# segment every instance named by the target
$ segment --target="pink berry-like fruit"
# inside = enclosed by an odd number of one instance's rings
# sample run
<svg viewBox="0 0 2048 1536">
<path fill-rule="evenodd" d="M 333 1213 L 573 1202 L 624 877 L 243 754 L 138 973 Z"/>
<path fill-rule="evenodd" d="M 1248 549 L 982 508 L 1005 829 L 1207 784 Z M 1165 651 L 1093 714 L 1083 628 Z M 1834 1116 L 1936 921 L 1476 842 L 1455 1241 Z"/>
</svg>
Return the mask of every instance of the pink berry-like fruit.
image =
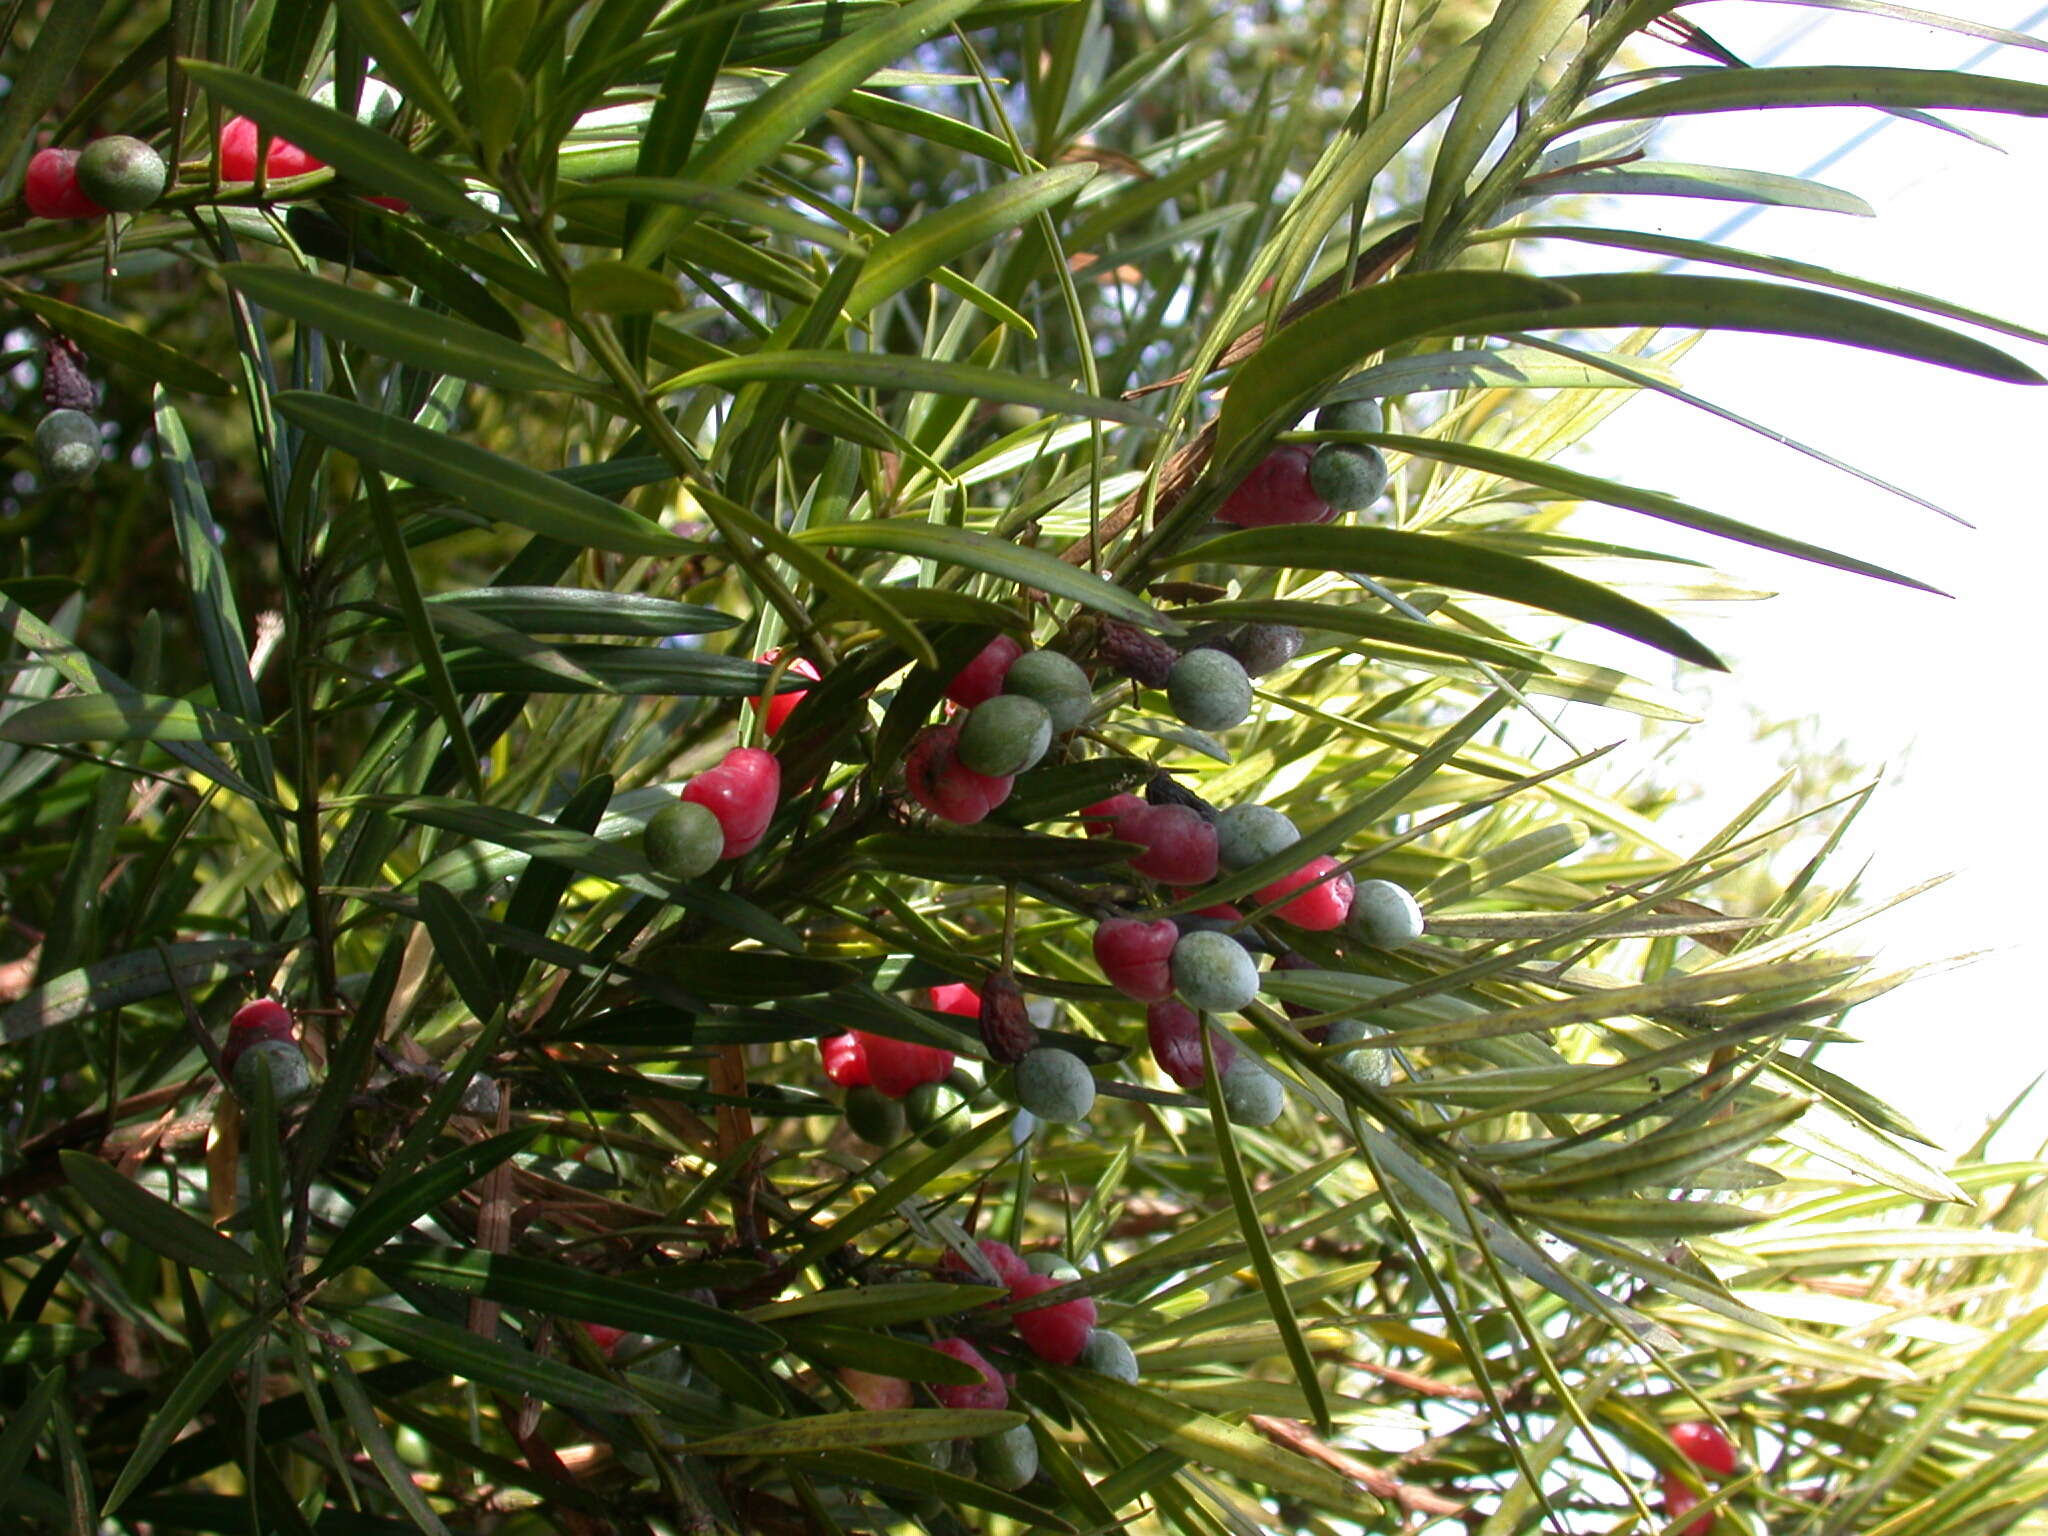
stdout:
<svg viewBox="0 0 2048 1536">
<path fill-rule="evenodd" d="M 104 217 L 107 211 L 89 198 L 79 186 L 76 167 L 80 151 L 46 147 L 30 159 L 23 185 L 23 196 L 30 213 L 37 217 L 55 220 L 83 220 Z"/>
<path fill-rule="evenodd" d="M 603 1354 L 609 1355 L 628 1330 L 602 1324 L 586 1323 L 581 1325 L 591 1340 Z"/>
<path fill-rule="evenodd" d="M 952 1070 L 955 1057 L 950 1051 L 880 1035 L 862 1033 L 862 1043 L 871 1085 L 886 1098 L 901 1099 L 922 1084 L 942 1082 Z"/>
<path fill-rule="evenodd" d="M 827 1078 L 836 1085 L 849 1088 L 871 1086 L 871 1081 L 865 1048 L 865 1038 L 859 1031 L 848 1032 L 820 1040 L 820 1053 Z"/>
<path fill-rule="evenodd" d="M 987 776 L 973 772 L 957 760 L 958 725 L 926 727 L 913 742 L 904 761 L 906 789 L 921 806 L 942 819 L 958 825 L 977 824 L 1008 798 L 1014 783 L 1011 777 Z"/>
<path fill-rule="evenodd" d="M 1171 955 L 1180 937 L 1179 927 L 1169 918 L 1148 922 L 1137 919 L 1111 918 L 1097 926 L 1092 943 L 1095 960 L 1112 986 L 1135 1000 L 1148 1003 L 1162 1000 L 1172 995 Z"/>
<path fill-rule="evenodd" d="M 1014 1286 L 1018 1280 L 1032 1273 L 1025 1260 L 1009 1245 L 998 1240 L 985 1238 L 977 1240 L 976 1245 L 990 1266 L 1005 1286 Z M 949 1249 L 939 1263 L 940 1273 L 971 1276 L 972 1272 L 965 1260 Z"/>
<path fill-rule="evenodd" d="M 1349 912 L 1355 883 L 1349 873 L 1340 871 L 1338 860 L 1323 854 L 1257 891 L 1256 898 L 1261 905 L 1277 901 L 1293 892 L 1300 892 L 1275 909 L 1272 915 L 1297 927 L 1312 931 L 1326 931 L 1341 926 Z"/>
<path fill-rule="evenodd" d="M 1147 803 L 1138 795 L 1125 793 L 1116 795 L 1083 808 L 1080 813 L 1084 830 L 1089 837 L 1114 835 L 1116 822 L 1127 811 L 1143 808 Z"/>
<path fill-rule="evenodd" d="M 1151 1004 L 1147 1010 L 1147 1039 L 1155 1062 L 1166 1076 L 1185 1089 L 1199 1088 L 1206 1079 L 1199 1014 L 1182 1003 L 1171 999 Z M 1237 1057 L 1237 1045 L 1229 1034 L 1211 1027 L 1210 1036 L 1218 1070 L 1227 1071 Z"/>
<path fill-rule="evenodd" d="M 933 1394 L 942 1406 L 955 1409 L 1004 1409 L 1009 1401 L 1008 1390 L 1001 1376 L 973 1345 L 958 1337 L 937 1340 L 932 1347 L 954 1359 L 973 1367 L 982 1374 L 983 1382 L 972 1386 L 941 1384 L 932 1386 Z"/>
<path fill-rule="evenodd" d="M 243 1006 L 231 1017 L 226 1041 L 222 1049 L 222 1065 L 231 1072 L 237 1060 L 246 1049 L 260 1040 L 293 1041 L 293 1016 L 282 1004 L 268 999 L 259 999 Z"/>
<path fill-rule="evenodd" d="M 764 732 L 772 736 L 778 732 L 788 717 L 807 694 L 807 690 L 776 693 L 768 698 L 763 717 Z M 820 674 L 807 659 L 798 656 L 785 671 L 785 676 L 819 680 Z M 771 651 L 759 658 L 765 664 L 774 664 L 783 653 L 779 651 Z M 759 696 L 749 696 L 748 707 L 762 713 L 763 705 Z"/>
<path fill-rule="evenodd" d="M 1040 1358 L 1054 1364 L 1071 1365 L 1080 1356 L 1098 1319 L 1094 1299 L 1084 1297 L 1016 1312 L 1013 1321 L 1017 1331 L 1029 1349 Z M 1064 1283 L 1046 1275 L 1028 1274 L 1011 1285 L 1012 1301 L 1024 1301 L 1059 1287 Z"/>
<path fill-rule="evenodd" d="M 1131 867 L 1140 873 L 1174 885 L 1189 886 L 1202 884 L 1215 876 L 1219 864 L 1216 829 L 1191 807 L 1176 804 L 1146 805 L 1125 811 L 1117 820 L 1114 833 L 1117 839 L 1143 845 L 1147 851 L 1131 858 Z"/>
<path fill-rule="evenodd" d="M 998 635 L 953 678 L 946 691 L 947 698 L 964 707 L 970 708 L 1000 694 L 1009 666 L 1025 652 L 1025 647 L 1010 635 Z"/>
<path fill-rule="evenodd" d="M 981 995 L 975 988 L 962 982 L 931 987 L 928 993 L 931 1007 L 936 1011 L 967 1017 L 978 1017 L 981 1007 Z"/>
<path fill-rule="evenodd" d="M 1738 1452 L 1732 1441 L 1716 1426 L 1708 1421 L 1686 1421 L 1671 1425 L 1669 1435 L 1675 1447 L 1694 1464 L 1719 1477 L 1733 1476 L 1738 1463 Z"/>
<path fill-rule="evenodd" d="M 1701 1502 L 1700 1496 L 1677 1473 L 1665 1472 L 1660 1477 L 1664 1508 L 1667 1519 L 1675 1520 L 1687 1514 Z M 1717 1522 L 1715 1516 L 1709 1513 L 1679 1528 L 1678 1536 L 1709 1536 Z"/>
<path fill-rule="evenodd" d="M 1242 527 L 1323 523 L 1335 516 L 1335 509 L 1317 495 L 1309 479 L 1309 465 L 1315 450 L 1305 445 L 1283 445 L 1266 456 L 1232 491 L 1216 514 L 1220 521 Z"/>
<path fill-rule="evenodd" d="M 780 792 L 780 766 L 774 755 L 758 749 L 738 748 L 729 751 L 718 766 L 699 774 L 684 787 L 682 799 L 705 806 L 717 818 L 726 838 L 722 857 L 732 859 L 752 850 L 763 838 L 775 812 Z"/>
<path fill-rule="evenodd" d="M 863 1410 L 874 1411 L 907 1409 L 914 1406 L 914 1397 L 910 1383 L 904 1379 L 842 1367 L 838 1373 L 839 1382 Z"/>
<path fill-rule="evenodd" d="M 246 182 L 255 180 L 259 154 L 260 133 L 257 124 L 247 117 L 234 116 L 222 128 L 219 151 L 219 163 L 223 181 Z M 325 162 L 286 140 L 274 136 L 267 142 L 266 180 L 290 179 L 325 168 Z"/>
</svg>

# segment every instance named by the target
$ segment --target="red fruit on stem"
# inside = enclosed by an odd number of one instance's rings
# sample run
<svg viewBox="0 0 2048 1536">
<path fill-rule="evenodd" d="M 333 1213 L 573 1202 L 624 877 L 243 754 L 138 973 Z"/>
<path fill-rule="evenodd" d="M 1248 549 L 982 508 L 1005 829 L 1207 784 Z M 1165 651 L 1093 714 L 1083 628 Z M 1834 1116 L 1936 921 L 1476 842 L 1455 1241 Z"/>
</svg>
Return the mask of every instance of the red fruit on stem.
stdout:
<svg viewBox="0 0 2048 1536">
<path fill-rule="evenodd" d="M 1174 989 L 1170 966 L 1171 954 L 1180 936 L 1178 926 L 1168 918 L 1149 922 L 1137 919 L 1111 918 L 1098 925 L 1091 941 L 1096 962 L 1112 986 L 1135 1000 L 1151 1003 L 1170 997 Z"/>
<path fill-rule="evenodd" d="M 83 220 L 105 217 L 106 211 L 86 196 L 79 186 L 76 170 L 79 150 L 47 148 L 37 152 L 29 162 L 23 185 L 23 198 L 30 212 L 37 217 L 56 220 Z"/>
<path fill-rule="evenodd" d="M 1151 1004 L 1147 1010 L 1147 1036 L 1153 1058 L 1163 1073 L 1184 1089 L 1199 1088 L 1206 1079 L 1199 1014 L 1178 1001 L 1167 1000 Z M 1228 1034 L 1212 1028 L 1209 1033 L 1218 1070 L 1227 1072 L 1237 1055 L 1235 1041 Z"/>
<path fill-rule="evenodd" d="M 826 1075 L 835 1085 L 847 1088 L 869 1086 L 871 1082 L 863 1037 L 858 1031 L 850 1031 L 820 1040 L 820 1053 Z"/>
<path fill-rule="evenodd" d="M 1266 456 L 1232 491 L 1216 514 L 1220 521 L 1242 527 L 1324 523 L 1335 516 L 1335 509 L 1317 495 L 1310 483 L 1308 469 L 1314 450 L 1306 445 L 1284 445 Z"/>
<path fill-rule="evenodd" d="M 1263 906 L 1296 891 L 1301 892 L 1274 910 L 1273 917 L 1310 931 L 1326 931 L 1342 925 L 1349 911 L 1355 883 L 1349 872 L 1339 872 L 1339 860 L 1324 854 L 1256 891 L 1256 900 Z"/>
<path fill-rule="evenodd" d="M 1719 1428 L 1709 1421 L 1686 1421 L 1670 1425 L 1669 1435 L 1675 1447 L 1694 1464 L 1719 1477 L 1732 1476 L 1739 1460 L 1736 1446 Z"/>
<path fill-rule="evenodd" d="M 983 1377 L 982 1383 L 972 1386 L 934 1385 L 933 1394 L 942 1406 L 955 1409 L 1004 1409 L 1008 1403 L 1009 1393 L 1001 1376 L 973 1345 L 958 1337 L 937 1340 L 932 1347 L 956 1360 L 974 1367 Z"/>
<path fill-rule="evenodd" d="M 1010 666 L 1027 648 L 1011 636 L 999 634 L 953 678 L 946 691 L 946 697 L 964 708 L 971 708 L 999 694 Z"/>
<path fill-rule="evenodd" d="M 231 182 L 247 182 L 255 180 L 259 154 L 259 126 L 247 117 L 235 116 L 223 126 L 218 150 L 222 179 Z M 272 136 L 268 141 L 266 175 L 267 180 L 289 179 L 325 168 L 325 162 L 284 139 Z"/>
<path fill-rule="evenodd" d="M 789 715 L 806 695 L 807 690 L 776 693 L 768 698 L 763 718 L 765 733 L 772 736 L 777 733 Z M 798 656 L 785 671 L 785 675 L 820 680 L 820 674 L 807 659 Z M 783 655 L 781 650 L 767 652 L 757 659 L 764 663 L 772 665 Z M 760 696 L 750 696 L 747 701 L 749 707 L 759 713 L 763 708 Z"/>
<path fill-rule="evenodd" d="M 1701 1502 L 1701 1497 L 1676 1473 L 1664 1472 L 1660 1479 L 1665 1513 L 1668 1519 L 1675 1520 L 1685 1515 Z M 1678 1529 L 1677 1536 L 1709 1536 L 1716 1523 L 1716 1515 L 1709 1513 Z"/>
<path fill-rule="evenodd" d="M 1016 1312 L 1013 1321 L 1019 1335 L 1035 1355 L 1053 1364 L 1070 1365 L 1078 1358 L 1098 1318 L 1094 1299 L 1084 1297 Z M 1023 1301 L 1066 1284 L 1052 1277 L 1033 1273 L 1013 1283 L 1011 1290 L 1012 1301 Z"/>
<path fill-rule="evenodd" d="M 960 825 L 977 824 L 1009 797 L 1014 777 L 981 775 L 959 763 L 955 752 L 959 731 L 958 725 L 926 727 L 913 742 L 905 759 L 906 789 L 919 804 L 942 819 Z"/>
<path fill-rule="evenodd" d="M 1125 793 L 1116 795 L 1083 808 L 1079 815 L 1084 819 L 1082 825 L 1088 837 L 1114 835 L 1116 820 L 1127 811 L 1142 808 L 1148 803 L 1135 794 Z"/>
<path fill-rule="evenodd" d="M 978 1017 L 982 1006 L 981 994 L 973 987 L 964 983 L 954 983 L 929 988 L 930 1006 L 936 1011 L 967 1017 Z"/>
<path fill-rule="evenodd" d="M 1004 1285 L 1012 1287 L 1021 1279 L 1033 1273 L 1016 1251 L 1007 1244 L 995 1239 L 978 1239 L 976 1245 Z M 972 1271 L 964 1260 L 950 1248 L 940 1262 L 939 1271 L 948 1274 L 971 1275 Z"/>
<path fill-rule="evenodd" d="M 729 751 L 718 766 L 696 776 L 683 788 L 682 799 L 703 805 L 716 817 L 726 837 L 722 857 L 730 859 L 751 851 L 764 837 L 777 805 L 780 791 L 780 767 L 774 755 L 758 749 L 738 748 Z"/>
<path fill-rule="evenodd" d="M 601 1324 L 586 1323 L 581 1325 L 586 1333 L 603 1354 L 609 1355 L 628 1330 Z"/>
<path fill-rule="evenodd" d="M 1214 878 L 1219 864 L 1216 829 L 1195 810 L 1182 804 L 1143 805 L 1125 811 L 1115 822 L 1115 835 L 1119 840 L 1142 844 L 1147 851 L 1130 859 L 1132 869 L 1153 878 L 1180 886 L 1198 885 Z"/>
<path fill-rule="evenodd" d="M 884 1036 L 855 1031 L 861 1036 L 870 1085 L 886 1098 L 901 1099 L 921 1084 L 941 1082 L 952 1071 L 955 1058 L 950 1051 Z"/>
<path fill-rule="evenodd" d="M 226 1041 L 222 1049 L 222 1065 L 230 1071 L 245 1050 L 262 1040 L 292 1041 L 293 1037 L 293 1016 L 282 1004 L 268 999 L 259 999 L 243 1006 L 231 1017 Z"/>
</svg>

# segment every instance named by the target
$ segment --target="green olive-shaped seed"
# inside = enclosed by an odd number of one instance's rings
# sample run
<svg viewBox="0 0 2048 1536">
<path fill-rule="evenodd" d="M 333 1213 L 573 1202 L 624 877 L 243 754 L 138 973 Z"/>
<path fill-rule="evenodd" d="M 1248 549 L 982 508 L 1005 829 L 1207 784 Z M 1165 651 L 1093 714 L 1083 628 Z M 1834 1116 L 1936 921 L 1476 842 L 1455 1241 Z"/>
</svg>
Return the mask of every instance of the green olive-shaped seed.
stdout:
<svg viewBox="0 0 2048 1536">
<path fill-rule="evenodd" d="M 80 190 L 92 201 L 110 212 L 133 213 L 149 207 L 162 196 L 169 175 L 162 156 L 147 143 L 126 135 L 113 135 L 92 141 L 80 153 L 75 169 Z"/>
<path fill-rule="evenodd" d="M 401 105 L 401 99 L 394 89 L 382 81 L 365 76 L 360 82 L 355 117 L 358 122 L 379 130 L 386 128 L 394 120 Z M 313 93 L 313 100 L 331 108 L 337 106 L 337 92 L 334 84 L 330 82 L 319 86 Z"/>
<path fill-rule="evenodd" d="M 1183 655 L 1170 669 L 1166 685 L 1170 702 L 1177 719 L 1203 732 L 1228 729 L 1242 723 L 1252 711 L 1252 686 L 1244 666 L 1224 651 L 1200 647 Z"/>
<path fill-rule="evenodd" d="M 856 1136 L 871 1146 L 892 1146 L 903 1138 L 907 1129 L 907 1116 L 904 1103 L 884 1096 L 871 1086 L 858 1086 L 848 1090 L 844 1107 L 846 1123 Z"/>
<path fill-rule="evenodd" d="M 1393 1062 L 1391 1052 L 1379 1049 L 1360 1049 L 1330 1058 L 1336 1069 L 1367 1087 L 1386 1088 L 1392 1080 Z M 1330 1045 L 1348 1044 L 1390 1037 L 1390 1032 L 1363 1020 L 1347 1019 L 1332 1025 L 1324 1041 Z"/>
<path fill-rule="evenodd" d="M 1315 418 L 1316 430 L 1374 433 L 1384 431 L 1384 412 L 1380 401 L 1375 398 L 1362 398 L 1330 403 L 1321 408 Z"/>
<path fill-rule="evenodd" d="M 1279 1080 L 1264 1068 L 1241 1056 L 1223 1075 L 1222 1090 L 1226 1116 L 1234 1124 L 1255 1127 L 1270 1125 L 1278 1118 L 1284 1107 L 1285 1095 Z"/>
<path fill-rule="evenodd" d="M 723 829 L 713 812 L 696 801 L 677 801 L 656 811 L 647 821 L 643 835 L 643 851 L 651 867 L 659 874 L 671 880 L 693 879 L 708 872 L 722 855 L 725 839 Z"/>
<path fill-rule="evenodd" d="M 1385 949 L 1397 949 L 1420 937 L 1424 929 L 1424 917 L 1416 900 L 1404 887 L 1381 878 L 1357 881 L 1346 922 L 1346 931 L 1353 937 L 1370 946 Z"/>
<path fill-rule="evenodd" d="M 1060 735 L 1074 730 L 1086 720 L 1093 706 L 1093 692 L 1086 673 L 1072 660 L 1059 652 L 1041 650 L 1028 652 L 1012 662 L 1003 679 L 1003 693 L 1029 698 L 1041 705 L 1051 718 L 1053 734 Z"/>
<path fill-rule="evenodd" d="M 1317 450 L 1309 464 L 1309 481 L 1317 496 L 1339 510 L 1363 510 L 1372 506 L 1385 491 L 1389 477 L 1388 465 L 1376 448 L 1326 443 Z"/>
<path fill-rule="evenodd" d="M 98 425 L 89 415 L 74 409 L 59 409 L 48 412 L 39 422 L 33 436 L 33 444 L 42 478 L 54 484 L 75 484 L 87 479 L 101 461 L 101 438 Z"/>
<path fill-rule="evenodd" d="M 1299 841 L 1300 834 L 1294 823 L 1284 813 L 1257 803 L 1242 803 L 1221 810 L 1215 823 L 1219 861 L 1228 870 L 1241 870 L 1283 851 Z"/>
<path fill-rule="evenodd" d="M 1081 1272 L 1054 1248 L 1034 1251 L 1024 1256 L 1026 1265 L 1033 1273 L 1049 1276 L 1064 1282 L 1081 1279 Z"/>
<path fill-rule="evenodd" d="M 295 1042 L 280 1040 L 260 1040 L 244 1048 L 232 1069 L 236 1096 L 246 1103 L 254 1103 L 262 1079 L 267 1077 L 271 1086 L 274 1104 L 281 1106 L 299 1099 L 312 1091 L 313 1080 L 310 1066 L 301 1048 Z"/>
<path fill-rule="evenodd" d="M 1221 932 L 1197 931 L 1183 934 L 1171 952 L 1170 967 L 1175 989 L 1187 1005 L 1199 1012 L 1222 1013 L 1240 1011 L 1256 997 L 1260 986 L 1256 965 L 1243 946 Z"/>
<path fill-rule="evenodd" d="M 948 1143 L 968 1127 L 969 1117 L 965 1114 L 966 1098 L 948 1082 L 918 1084 L 903 1100 L 906 1121 L 921 1141 L 930 1146 L 937 1147 Z"/>
<path fill-rule="evenodd" d="M 1043 1122 L 1069 1125 L 1085 1118 L 1097 1096 L 1093 1076 L 1077 1055 L 1050 1046 L 1030 1050 L 1015 1066 L 1015 1090 L 1020 1105 Z"/>
<path fill-rule="evenodd" d="M 1096 1328 L 1090 1330 L 1076 1364 L 1081 1367 L 1129 1384 L 1136 1384 L 1139 1378 L 1139 1366 L 1133 1350 L 1121 1336 L 1108 1329 Z"/>
<path fill-rule="evenodd" d="M 1227 649 L 1240 663 L 1250 677 L 1262 677 L 1287 664 L 1301 651 L 1305 642 L 1303 631 L 1297 627 L 1283 624 L 1247 623 L 1232 637 Z"/>
<path fill-rule="evenodd" d="M 1054 722 L 1046 708 L 1036 700 L 1019 694 L 1000 694 L 972 707 L 960 729 L 955 750 L 958 762 L 975 773 L 993 777 L 1005 777 L 1021 773 L 1036 763 L 1050 747 Z"/>
<path fill-rule="evenodd" d="M 1031 1482 L 1038 1472 L 1039 1450 L 1030 1426 L 1027 1422 L 973 1441 L 976 1472 L 980 1479 L 989 1486 L 1001 1491 L 1014 1491 Z"/>
</svg>

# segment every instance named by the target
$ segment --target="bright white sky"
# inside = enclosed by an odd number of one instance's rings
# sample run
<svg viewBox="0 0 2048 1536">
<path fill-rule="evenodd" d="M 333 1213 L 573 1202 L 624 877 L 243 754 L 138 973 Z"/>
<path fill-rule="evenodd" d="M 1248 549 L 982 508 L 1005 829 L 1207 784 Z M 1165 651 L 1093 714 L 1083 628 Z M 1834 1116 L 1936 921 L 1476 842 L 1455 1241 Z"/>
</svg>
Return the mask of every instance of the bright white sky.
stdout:
<svg viewBox="0 0 2048 1536">
<path fill-rule="evenodd" d="M 1831 1066 L 1885 1096 L 1953 1149 L 1967 1145 L 1989 1116 L 2048 1066 L 2048 1009 L 2041 1001 L 2040 885 L 2048 859 L 2048 821 L 2035 798 L 2042 780 L 2039 665 L 2023 638 L 2042 626 L 2048 538 L 2042 519 L 2048 456 L 2048 389 L 2001 385 L 1857 350 L 1731 334 L 1707 339 L 1679 365 L 1687 388 L 1928 497 L 1978 525 L 1971 531 L 1677 403 L 1647 396 L 1627 406 L 1593 442 L 1581 466 L 1904 571 L 1954 594 L 1949 601 L 1722 543 L 1635 517 L 1605 525 L 1630 540 L 1702 558 L 1781 598 L 1688 614 L 1686 622 L 1736 666 L 1702 694 L 1710 718 L 1680 748 L 1686 774 L 1713 786 L 1701 826 L 1723 822 L 1779 772 L 1780 743 L 1752 741 L 1746 703 L 1772 719 L 1818 715 L 1821 740 L 1847 742 L 1856 760 L 1891 771 L 1835 868 L 1844 876 L 1867 856 L 1870 899 L 1953 870 L 1954 880 L 1844 937 L 1891 968 L 1956 954 L 1993 951 L 1975 964 L 1919 980 L 1851 1016 L 1864 1044 L 1830 1053 Z M 2006 149 L 2005 155 L 1896 119 L 1814 178 L 1862 195 L 1878 218 L 1772 209 L 1723 240 L 1930 293 L 2038 329 L 2048 329 L 2048 121 L 1976 114 L 1959 118 Z M 1915 25 L 1755 1 L 1691 6 L 1685 14 L 1753 63 L 1955 67 L 2048 83 L 2048 54 L 2005 48 Z M 1802 174 L 1872 122 L 1868 112 L 1804 110 L 1718 115 L 1672 124 L 1653 146 L 1654 157 Z M 1601 222 L 1706 238 L 1738 211 L 1736 205 L 1676 199 L 1613 199 Z M 2037 0 L 1965 0 L 1960 15 L 2043 36 Z M 1533 247 L 1537 270 L 1588 265 L 1576 249 Z M 2024 1123 L 2027 1152 L 2048 1128 L 2048 1085 Z M 2047 373 L 2048 349 L 1982 334 Z M 1639 647 L 1624 663 L 1645 671 Z"/>
</svg>

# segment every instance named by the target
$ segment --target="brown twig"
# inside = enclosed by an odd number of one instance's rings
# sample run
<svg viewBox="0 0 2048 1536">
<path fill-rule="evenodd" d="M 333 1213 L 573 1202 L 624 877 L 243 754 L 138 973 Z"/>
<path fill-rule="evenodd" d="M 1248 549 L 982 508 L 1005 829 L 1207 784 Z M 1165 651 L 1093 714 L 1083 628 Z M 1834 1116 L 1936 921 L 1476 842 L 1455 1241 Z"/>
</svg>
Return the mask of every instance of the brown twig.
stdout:
<svg viewBox="0 0 2048 1536">
<path fill-rule="evenodd" d="M 1438 1516 L 1462 1516 L 1467 1506 L 1431 1489 L 1404 1482 L 1322 1441 L 1305 1425 L 1297 1421 L 1263 1414 L 1250 1414 L 1246 1422 L 1272 1440 L 1320 1463 L 1364 1486 L 1375 1497 L 1392 1501 L 1411 1513 Z"/>
</svg>

